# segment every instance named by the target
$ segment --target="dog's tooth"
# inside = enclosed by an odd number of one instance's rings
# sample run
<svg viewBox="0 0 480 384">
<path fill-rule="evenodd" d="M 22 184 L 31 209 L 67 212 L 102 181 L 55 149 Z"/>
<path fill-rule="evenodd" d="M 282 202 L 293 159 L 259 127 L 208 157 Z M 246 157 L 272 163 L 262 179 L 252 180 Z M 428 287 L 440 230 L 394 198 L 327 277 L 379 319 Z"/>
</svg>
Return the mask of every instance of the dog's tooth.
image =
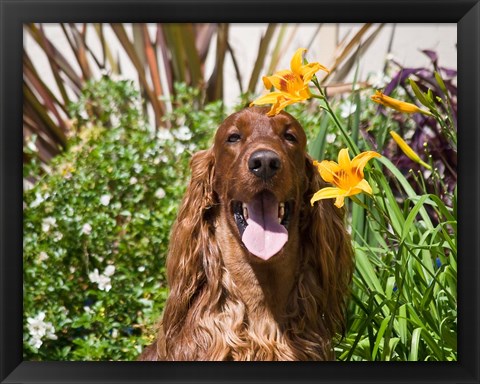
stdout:
<svg viewBox="0 0 480 384">
<path fill-rule="evenodd" d="M 281 202 L 279 209 L 279 217 L 280 221 L 282 220 L 285 212 L 284 204 L 282 203 Z"/>
<path fill-rule="evenodd" d="M 247 206 L 244 202 L 242 205 L 243 211 L 243 215 L 246 221 L 247 219 L 248 221 L 248 211 Z"/>
</svg>

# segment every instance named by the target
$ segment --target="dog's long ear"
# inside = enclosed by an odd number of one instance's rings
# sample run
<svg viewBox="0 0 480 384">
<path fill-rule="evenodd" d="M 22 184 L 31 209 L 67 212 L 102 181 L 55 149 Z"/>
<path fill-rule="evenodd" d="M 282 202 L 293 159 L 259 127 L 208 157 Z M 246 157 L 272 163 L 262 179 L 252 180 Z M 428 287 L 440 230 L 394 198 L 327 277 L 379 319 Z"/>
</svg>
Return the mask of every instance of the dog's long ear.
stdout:
<svg viewBox="0 0 480 384">
<path fill-rule="evenodd" d="M 214 236 L 213 217 L 217 198 L 213 190 L 213 181 L 215 160 L 212 149 L 195 153 L 191 161 L 191 167 L 192 175 L 178 213 L 177 219 L 171 231 L 169 252 L 167 259 L 167 277 L 170 290 L 170 294 L 166 304 L 163 319 L 163 323 L 166 339 L 173 340 L 183 326 L 190 307 L 196 296 L 200 294 L 207 281 L 211 279 L 211 271 L 212 265 L 205 265 L 217 259 L 218 249 Z"/>
<path fill-rule="evenodd" d="M 306 156 L 306 173 L 308 181 L 308 187 L 304 197 L 302 238 L 305 239 L 305 258 L 307 273 L 305 280 L 307 291 L 316 298 L 319 307 L 313 311 L 314 316 L 322 316 L 326 329 L 332 337 L 338 332 L 344 333 L 346 302 L 349 290 L 353 269 L 353 254 L 350 236 L 346 230 L 344 220 L 345 210 L 335 207 L 333 199 L 320 200 L 311 205 L 310 200 L 314 193 L 328 185 L 322 180 L 310 157 Z M 311 314 L 313 309 L 307 310 Z"/>
</svg>

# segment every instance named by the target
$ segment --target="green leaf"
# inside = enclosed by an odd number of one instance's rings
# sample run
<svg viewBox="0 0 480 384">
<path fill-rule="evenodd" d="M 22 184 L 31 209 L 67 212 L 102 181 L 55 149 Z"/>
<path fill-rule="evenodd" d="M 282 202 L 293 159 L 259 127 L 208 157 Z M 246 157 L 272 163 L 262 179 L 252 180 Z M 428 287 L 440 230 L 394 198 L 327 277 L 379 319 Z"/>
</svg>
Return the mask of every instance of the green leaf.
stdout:
<svg viewBox="0 0 480 384">
<path fill-rule="evenodd" d="M 408 361 L 418 361 L 418 354 L 420 341 L 420 337 L 422 333 L 422 328 L 415 328 L 412 334 L 412 338 L 410 347 L 410 351 L 408 359 Z"/>
<path fill-rule="evenodd" d="M 326 139 L 328 124 L 328 119 L 322 119 L 320 125 L 318 133 L 316 137 L 313 141 L 309 143 L 308 152 L 313 158 L 317 160 L 321 160 L 324 155 Z"/>
<path fill-rule="evenodd" d="M 441 330 L 442 339 L 444 343 L 455 351 L 457 351 L 457 339 L 456 324 L 452 324 L 452 319 L 447 318 L 442 321 L 440 328 Z"/>
<path fill-rule="evenodd" d="M 436 80 L 439 86 L 446 96 L 447 94 L 448 96 L 448 91 L 442 78 L 440 74 L 436 71 L 435 70 L 434 75 Z"/>
<path fill-rule="evenodd" d="M 407 237 L 408 236 L 412 236 L 411 228 L 413 223 L 416 218 L 417 214 L 422 207 L 423 209 L 423 205 L 425 201 L 428 197 L 428 195 L 423 195 L 418 201 L 410 212 L 405 221 L 403 227 L 401 242 L 404 242 Z"/>
<path fill-rule="evenodd" d="M 407 196 L 411 198 L 417 196 L 416 192 L 414 190 L 410 184 L 393 163 L 389 159 L 384 156 L 383 157 L 376 159 L 380 162 L 387 167 L 387 168 L 395 177 L 397 179 L 404 190 L 406 192 Z M 423 206 L 419 211 L 419 212 L 423 220 L 428 226 L 433 228 L 433 225 L 429 216 L 425 208 Z"/>
<path fill-rule="evenodd" d="M 383 340 L 383 336 L 388 326 L 390 320 L 390 316 L 386 316 L 388 317 L 384 318 L 378 331 L 372 355 L 372 360 L 375 360 L 380 344 Z"/>
<path fill-rule="evenodd" d="M 424 295 L 420 303 L 420 307 L 426 310 L 432 301 L 433 297 L 434 289 L 436 285 L 436 279 L 432 279 L 432 280 L 426 291 L 425 290 Z"/>
<path fill-rule="evenodd" d="M 399 307 L 398 317 L 397 315 L 398 324 L 397 331 L 400 337 L 401 343 L 405 345 L 407 343 L 408 333 L 407 322 L 407 318 L 406 305 L 403 305 Z"/>
</svg>

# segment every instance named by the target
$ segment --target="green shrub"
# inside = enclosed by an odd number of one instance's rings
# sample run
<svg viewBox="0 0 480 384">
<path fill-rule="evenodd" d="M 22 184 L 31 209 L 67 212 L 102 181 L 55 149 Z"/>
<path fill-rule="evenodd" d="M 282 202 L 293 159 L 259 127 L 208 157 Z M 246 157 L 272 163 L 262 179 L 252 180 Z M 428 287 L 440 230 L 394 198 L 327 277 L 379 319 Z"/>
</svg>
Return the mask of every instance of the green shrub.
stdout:
<svg viewBox="0 0 480 384">
<path fill-rule="evenodd" d="M 101 81 L 88 84 L 79 101 L 70 111 L 77 122 L 78 135 L 70 140 L 68 151 L 52 160 L 50 172 L 38 180 L 24 195 L 24 356 L 26 360 L 134 360 L 142 347 L 154 337 L 151 331 L 162 309 L 167 293 L 164 275 L 164 264 L 170 230 L 189 175 L 188 163 L 192 153 L 206 147 L 223 114 L 221 103 L 210 104 L 201 113 L 192 108 L 195 92 L 182 86 L 177 87 L 176 110 L 165 118 L 172 129 L 149 129 L 142 120 L 138 94 L 131 83 L 125 81 L 114 82 L 105 76 Z M 90 121 L 89 108 L 103 110 L 100 119 Z M 38 172 L 40 168 L 33 163 L 24 172 Z"/>
</svg>

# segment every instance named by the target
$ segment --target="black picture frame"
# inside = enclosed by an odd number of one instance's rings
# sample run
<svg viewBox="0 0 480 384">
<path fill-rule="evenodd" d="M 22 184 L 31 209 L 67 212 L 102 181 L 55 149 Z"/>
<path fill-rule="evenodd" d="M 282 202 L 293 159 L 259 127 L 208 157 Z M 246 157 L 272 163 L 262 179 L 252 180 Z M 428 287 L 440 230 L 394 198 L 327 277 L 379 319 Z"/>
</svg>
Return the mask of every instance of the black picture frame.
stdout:
<svg viewBox="0 0 480 384">
<path fill-rule="evenodd" d="M 163 0 L 115 1 L 0 0 L 1 35 L 0 154 L 0 250 L 0 383 L 189 383 L 193 382 L 216 383 L 271 383 L 276 382 L 311 383 L 480 383 L 479 328 L 479 255 L 480 234 L 479 227 L 479 203 L 480 103 L 479 99 L 480 37 L 480 5 L 478 0 L 298 0 L 294 1 L 276 0 Z M 458 323 L 459 358 L 457 362 L 413 363 L 341 363 L 333 362 L 265 363 L 227 363 L 71 362 L 36 362 L 22 361 L 22 144 L 22 24 L 29 22 L 160 22 L 166 22 L 327 22 L 373 22 L 458 23 L 459 150 L 458 155 L 459 234 Z"/>
</svg>

